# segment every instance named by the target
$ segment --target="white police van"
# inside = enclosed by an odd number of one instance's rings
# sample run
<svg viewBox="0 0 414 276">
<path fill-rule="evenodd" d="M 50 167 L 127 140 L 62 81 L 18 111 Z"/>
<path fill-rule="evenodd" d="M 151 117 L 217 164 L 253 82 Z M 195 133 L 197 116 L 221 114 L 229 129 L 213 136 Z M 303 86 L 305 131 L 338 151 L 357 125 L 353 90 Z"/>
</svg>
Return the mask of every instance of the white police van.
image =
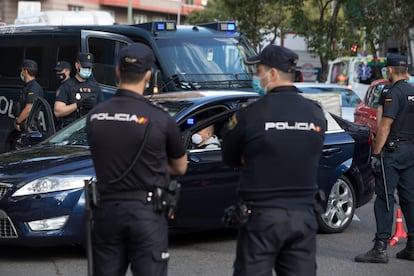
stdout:
<svg viewBox="0 0 414 276">
<path fill-rule="evenodd" d="M 20 71 L 19 67 L 24 59 L 31 59 L 37 61 L 39 69 L 36 79 L 44 89 L 46 101 L 53 107 L 56 89 L 60 86 L 53 70 L 58 60 L 66 60 L 73 65 L 78 51 L 90 51 L 94 56 L 93 76 L 100 85 L 106 99 L 114 94 L 117 84 L 115 68 L 119 51 L 123 46 L 135 42 L 143 42 L 153 49 L 156 59 L 154 79 L 147 91 L 153 91 L 155 86 L 159 93 L 174 91 L 197 90 L 251 90 L 251 78 L 253 67 L 243 65 L 244 58 L 255 55 L 255 50 L 244 36 L 236 30 L 235 22 L 218 22 L 201 24 L 190 26 L 177 26 L 175 21 L 158 21 L 134 25 L 38 26 L 0 26 L 0 152 L 8 151 L 10 135 L 14 128 L 14 120 L 13 107 L 18 100 L 23 85 L 19 77 Z M 43 105 L 33 119 L 32 128 L 41 132 L 42 139 L 54 133 L 52 117 Z"/>
</svg>

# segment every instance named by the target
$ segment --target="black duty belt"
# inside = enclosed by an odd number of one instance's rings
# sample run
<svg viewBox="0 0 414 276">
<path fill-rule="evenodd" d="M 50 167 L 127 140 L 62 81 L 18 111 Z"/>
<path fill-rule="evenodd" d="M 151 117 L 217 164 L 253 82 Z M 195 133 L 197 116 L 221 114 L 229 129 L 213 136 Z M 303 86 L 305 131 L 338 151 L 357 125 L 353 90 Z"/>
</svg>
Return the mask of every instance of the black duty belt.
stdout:
<svg viewBox="0 0 414 276">
<path fill-rule="evenodd" d="M 133 201 L 137 200 L 145 203 L 149 203 L 152 201 L 153 193 L 152 191 L 125 191 L 121 192 L 117 192 L 105 194 L 100 194 L 100 201 Z"/>
</svg>

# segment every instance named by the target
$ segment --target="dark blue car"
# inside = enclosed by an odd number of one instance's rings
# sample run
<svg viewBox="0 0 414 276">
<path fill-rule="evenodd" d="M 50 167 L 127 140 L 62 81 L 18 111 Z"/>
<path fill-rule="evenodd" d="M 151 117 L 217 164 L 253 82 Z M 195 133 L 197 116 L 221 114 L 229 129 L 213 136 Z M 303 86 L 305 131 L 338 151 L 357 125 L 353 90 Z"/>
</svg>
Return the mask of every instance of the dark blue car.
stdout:
<svg viewBox="0 0 414 276">
<path fill-rule="evenodd" d="M 39 246 L 70 244 L 81 244 L 84 240 L 84 180 L 89 179 L 95 175 L 88 147 L 85 130 L 85 117 L 77 121 L 37 145 L 0 155 L 0 243 Z M 221 130 L 236 109 L 257 100 L 257 94 L 244 92 L 185 92 L 160 94 L 152 96 L 151 100 L 163 106 L 176 120 L 182 132 L 183 141 L 188 150 L 188 170 L 186 174 L 177 178 L 183 187 L 175 219 L 170 221 L 171 232 L 184 232 L 224 228 L 221 218 L 224 209 L 236 201 L 236 189 L 238 178 L 238 170 L 227 166 L 222 162 L 220 149 L 196 149 L 191 143 L 191 135 L 206 126 L 213 124 L 219 139 Z M 319 169 L 319 187 L 325 191 L 327 197 L 324 203 L 325 212 L 318 217 L 321 231 L 329 233 L 342 232 L 352 220 L 355 209 L 369 201 L 373 194 L 373 178 L 369 167 L 370 145 L 370 131 L 368 127 L 355 124 L 327 114 L 328 128 Z M 51 133 L 49 126 L 53 121 L 49 108 L 40 101 L 34 105 L 29 123 L 32 130 L 23 140 L 31 142 Z"/>
</svg>

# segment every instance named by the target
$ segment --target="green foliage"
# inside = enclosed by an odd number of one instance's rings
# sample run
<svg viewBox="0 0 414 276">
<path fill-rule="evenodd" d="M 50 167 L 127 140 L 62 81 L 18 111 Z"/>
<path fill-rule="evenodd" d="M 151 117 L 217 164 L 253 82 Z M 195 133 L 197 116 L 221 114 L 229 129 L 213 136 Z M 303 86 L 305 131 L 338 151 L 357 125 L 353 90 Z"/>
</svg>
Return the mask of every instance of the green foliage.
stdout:
<svg viewBox="0 0 414 276">
<path fill-rule="evenodd" d="M 351 51 L 351 45 L 358 45 L 358 53 L 365 49 L 364 45 L 367 45 L 365 54 L 376 54 L 379 50 L 386 51 L 386 42 L 391 36 L 398 42 L 399 52 L 404 53 L 410 40 L 408 28 L 414 24 L 414 1 L 410 0 L 276 0 L 209 0 L 205 11 L 192 13 L 187 20 L 191 23 L 195 23 L 219 20 L 233 20 L 237 22 L 239 28 L 251 41 L 254 46 L 259 47 L 264 38 L 270 38 L 270 43 L 274 43 L 276 37 L 282 37 L 288 30 L 303 36 L 308 44 L 309 51 L 319 56 L 322 66 L 323 79 L 326 72 L 328 61 L 342 55 L 357 54 Z"/>
</svg>

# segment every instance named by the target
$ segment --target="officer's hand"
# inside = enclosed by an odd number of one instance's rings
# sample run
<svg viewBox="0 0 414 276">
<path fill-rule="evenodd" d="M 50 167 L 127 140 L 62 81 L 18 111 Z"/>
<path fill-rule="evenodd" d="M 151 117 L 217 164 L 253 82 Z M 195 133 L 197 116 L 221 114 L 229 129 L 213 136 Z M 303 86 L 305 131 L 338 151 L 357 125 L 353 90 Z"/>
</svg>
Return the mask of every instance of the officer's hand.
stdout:
<svg viewBox="0 0 414 276">
<path fill-rule="evenodd" d="M 95 97 L 93 96 L 89 96 L 91 97 L 82 97 L 77 103 L 78 108 L 82 107 L 84 109 L 88 109 L 86 110 L 92 109 L 95 104 Z"/>
<path fill-rule="evenodd" d="M 380 176 L 382 173 L 381 161 L 381 157 L 380 154 L 373 154 L 371 157 L 371 168 L 374 175 Z"/>
</svg>

